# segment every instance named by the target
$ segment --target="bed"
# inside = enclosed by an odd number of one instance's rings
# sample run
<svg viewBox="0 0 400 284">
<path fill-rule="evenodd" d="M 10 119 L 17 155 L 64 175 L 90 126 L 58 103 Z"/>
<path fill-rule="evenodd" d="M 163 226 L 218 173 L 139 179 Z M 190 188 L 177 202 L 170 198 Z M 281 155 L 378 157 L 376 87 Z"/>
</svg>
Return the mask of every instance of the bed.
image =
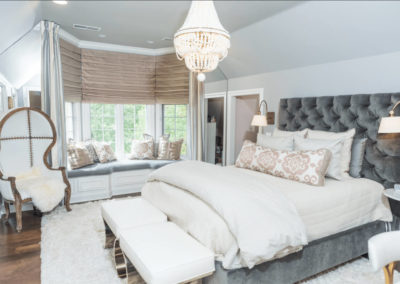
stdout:
<svg viewBox="0 0 400 284">
<path fill-rule="evenodd" d="M 356 128 L 356 137 L 367 137 L 366 153 L 363 161 L 362 178 L 350 178 L 340 181 L 328 179 L 322 191 L 311 186 L 248 170 L 231 168 L 239 175 L 251 176 L 277 188 L 289 200 L 294 204 L 305 225 L 308 242 L 302 249 L 295 248 L 291 251 L 248 269 L 240 262 L 223 262 L 229 254 L 236 241 L 223 219 L 209 206 L 193 195 L 168 183 L 155 181 L 147 183 L 142 191 L 143 197 L 165 212 L 169 218 L 215 252 L 217 257 L 216 273 L 205 280 L 204 283 L 293 283 L 360 256 L 367 252 L 367 240 L 376 233 L 385 231 L 392 218 L 387 201 L 382 195 L 383 187 L 389 187 L 399 181 L 400 161 L 394 139 L 377 139 L 377 131 L 380 116 L 386 116 L 392 105 L 400 99 L 400 94 L 377 94 L 373 95 L 362 95 L 327 97 L 281 99 L 280 106 L 278 128 L 284 130 L 295 131 L 307 128 L 337 132 L 345 131 L 351 128 Z"/>
</svg>

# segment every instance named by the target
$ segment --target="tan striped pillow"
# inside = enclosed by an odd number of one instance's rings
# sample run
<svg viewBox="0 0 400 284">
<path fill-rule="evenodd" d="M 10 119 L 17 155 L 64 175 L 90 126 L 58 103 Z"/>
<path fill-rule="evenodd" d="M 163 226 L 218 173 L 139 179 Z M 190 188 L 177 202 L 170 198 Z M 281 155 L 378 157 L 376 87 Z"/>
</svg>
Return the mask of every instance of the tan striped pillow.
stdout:
<svg viewBox="0 0 400 284">
<path fill-rule="evenodd" d="M 79 143 L 70 143 L 67 148 L 68 156 L 68 161 L 71 168 L 71 169 L 75 169 L 90 165 L 94 163 L 92 159 L 90 158 L 89 153 L 85 146 Z"/>
<path fill-rule="evenodd" d="M 169 146 L 168 155 L 169 160 L 178 160 L 180 159 L 180 155 L 183 142 L 183 139 L 179 139 L 179 140 L 171 142 L 169 142 Z"/>
</svg>

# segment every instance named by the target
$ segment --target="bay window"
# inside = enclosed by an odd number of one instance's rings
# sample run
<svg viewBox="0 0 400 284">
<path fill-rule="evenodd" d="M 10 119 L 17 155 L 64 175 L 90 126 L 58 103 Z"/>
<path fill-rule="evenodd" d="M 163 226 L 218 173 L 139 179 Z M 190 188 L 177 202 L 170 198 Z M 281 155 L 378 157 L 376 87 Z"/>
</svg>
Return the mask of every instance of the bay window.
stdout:
<svg viewBox="0 0 400 284">
<path fill-rule="evenodd" d="M 182 146 L 181 154 L 186 156 L 187 148 L 186 138 L 187 136 L 187 105 L 164 105 L 162 110 L 163 114 L 162 124 L 163 122 L 163 134 L 170 134 L 170 140 L 184 139 L 184 142 Z"/>
<path fill-rule="evenodd" d="M 146 130 L 146 105 L 123 105 L 123 116 L 124 150 L 125 153 L 130 153 L 132 139 L 139 139 L 139 140 L 143 138 L 143 134 Z"/>
<path fill-rule="evenodd" d="M 110 144 L 113 150 L 115 151 L 116 140 L 115 121 L 116 123 L 115 110 L 115 105 L 109 104 L 90 104 L 90 123 L 91 139 L 98 141 L 102 141 Z"/>
</svg>

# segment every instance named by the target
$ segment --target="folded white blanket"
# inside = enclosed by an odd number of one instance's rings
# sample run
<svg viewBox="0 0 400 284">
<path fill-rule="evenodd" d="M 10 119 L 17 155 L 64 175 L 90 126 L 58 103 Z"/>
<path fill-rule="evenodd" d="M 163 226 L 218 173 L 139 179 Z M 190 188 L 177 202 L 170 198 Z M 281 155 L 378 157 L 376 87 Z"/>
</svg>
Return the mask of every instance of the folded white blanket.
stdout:
<svg viewBox="0 0 400 284">
<path fill-rule="evenodd" d="M 36 168 L 33 168 L 32 171 L 27 172 L 20 175 L 16 177 L 16 185 L 19 192 L 24 192 L 23 196 L 28 196 L 32 198 L 33 204 L 42 212 L 46 212 L 50 211 L 56 207 L 60 203 L 63 198 L 66 185 L 60 180 L 44 176 L 42 174 L 40 170 Z"/>
<path fill-rule="evenodd" d="M 243 265 L 251 268 L 257 264 L 286 254 L 307 244 L 307 240 L 305 227 L 294 206 L 281 192 L 264 183 L 264 180 L 229 167 L 222 167 L 195 161 L 185 161 L 166 166 L 152 173 L 147 182 L 158 181 L 167 183 L 190 192 L 214 209 L 226 223 L 237 241 L 237 245 L 225 257 L 223 265 L 227 268 L 239 256 Z"/>
</svg>

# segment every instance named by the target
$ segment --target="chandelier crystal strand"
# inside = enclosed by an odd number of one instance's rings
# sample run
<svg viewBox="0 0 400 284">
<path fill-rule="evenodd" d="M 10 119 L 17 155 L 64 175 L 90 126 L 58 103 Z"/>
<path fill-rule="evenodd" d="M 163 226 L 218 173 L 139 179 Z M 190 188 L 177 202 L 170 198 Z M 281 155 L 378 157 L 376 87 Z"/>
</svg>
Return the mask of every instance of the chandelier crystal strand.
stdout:
<svg viewBox="0 0 400 284">
<path fill-rule="evenodd" d="M 230 45 L 230 37 L 228 32 L 224 29 L 219 20 L 214 5 L 213 1 L 193 1 L 184 24 L 176 33 L 174 39 L 174 44 L 179 61 L 184 59 L 188 69 L 194 72 L 200 73 L 214 71 L 217 67 L 219 62 L 223 60 L 227 56 Z"/>
</svg>

